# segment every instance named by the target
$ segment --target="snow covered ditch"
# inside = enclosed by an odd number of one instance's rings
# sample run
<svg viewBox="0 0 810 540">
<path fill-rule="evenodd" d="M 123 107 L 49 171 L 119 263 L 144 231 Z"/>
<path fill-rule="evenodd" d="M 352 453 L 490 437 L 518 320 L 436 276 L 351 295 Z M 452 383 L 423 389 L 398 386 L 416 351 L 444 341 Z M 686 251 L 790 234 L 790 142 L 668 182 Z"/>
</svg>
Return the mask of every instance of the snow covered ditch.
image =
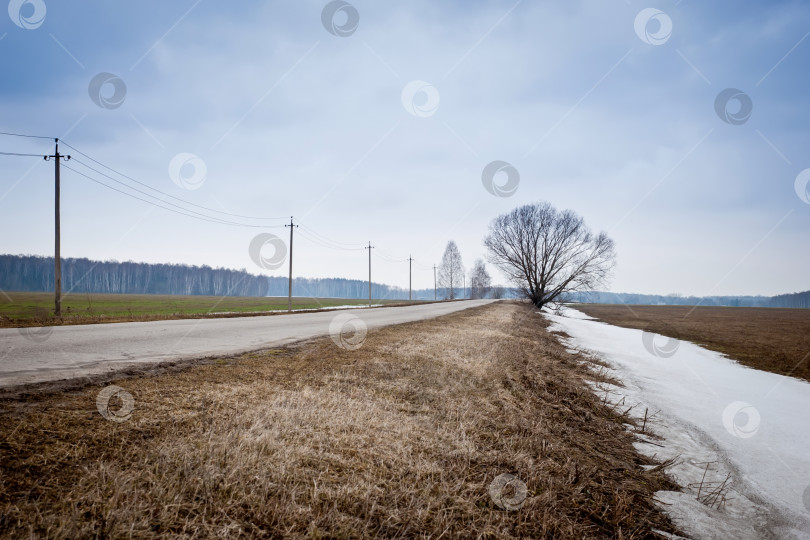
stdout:
<svg viewBox="0 0 810 540">
<path fill-rule="evenodd" d="M 639 435 L 638 450 L 661 461 L 676 459 L 667 472 L 683 487 L 683 492 L 657 492 L 656 497 L 660 506 L 685 533 L 696 538 L 810 538 L 810 384 L 800 380 L 745 367 L 722 355 L 691 343 L 632 329 L 622 328 L 595 321 L 577 310 L 564 308 L 557 313 L 542 312 L 553 323 L 550 329 L 567 333 L 566 346 L 599 358 L 610 366 L 607 374 L 622 382 L 622 387 L 594 385 L 594 390 L 601 396 L 639 418 L 647 417 L 646 432 L 651 431 L 661 439 Z"/>
</svg>

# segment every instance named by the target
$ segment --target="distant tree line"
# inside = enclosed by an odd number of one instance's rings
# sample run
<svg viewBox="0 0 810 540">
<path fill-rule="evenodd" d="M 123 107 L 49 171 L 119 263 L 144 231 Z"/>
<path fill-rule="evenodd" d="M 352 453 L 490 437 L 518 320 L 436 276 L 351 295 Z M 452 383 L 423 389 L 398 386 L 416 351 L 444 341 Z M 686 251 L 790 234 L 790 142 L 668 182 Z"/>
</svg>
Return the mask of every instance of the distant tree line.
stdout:
<svg viewBox="0 0 810 540">
<path fill-rule="evenodd" d="M 626 293 L 598 292 L 578 292 L 565 295 L 559 300 L 566 302 L 642 305 L 722 306 L 731 307 L 773 307 L 796 308 L 810 308 L 810 291 L 788 294 L 770 297 L 766 296 L 710 296 L 704 297 L 684 296 L 676 294 L 664 295 L 653 295 Z"/>
<path fill-rule="evenodd" d="M 244 270 L 236 270 L 198 266 L 108 261 L 101 262 L 84 259 L 67 258 L 62 261 L 63 292 L 237 296 L 287 296 L 288 278 L 253 275 Z M 772 296 L 721 296 L 701 297 L 674 295 L 654 295 L 602 292 L 575 292 L 562 295 L 558 300 L 565 302 L 573 302 L 644 305 L 688 305 L 758 307 L 810 308 L 810 291 Z M 48 292 L 53 290 L 53 257 L 17 255 L 0 255 L 0 290 L 10 291 Z M 294 296 L 341 298 L 366 298 L 368 294 L 368 281 L 337 278 L 294 278 L 293 283 Z M 458 288 L 453 294 L 459 298 L 481 297 L 500 298 L 516 298 L 523 294 L 518 289 L 489 285 L 489 278 L 481 261 L 477 261 L 466 289 Z M 408 289 L 380 284 L 372 284 L 373 299 L 408 299 Z M 413 290 L 413 300 L 431 300 L 435 297 L 433 288 Z M 449 287 L 438 287 L 437 299 L 449 298 L 451 294 Z"/>
<path fill-rule="evenodd" d="M 267 277 L 250 274 L 243 270 L 236 270 L 198 266 L 109 261 L 94 261 L 83 258 L 64 258 L 62 262 L 62 290 L 68 292 L 198 295 L 233 296 L 264 296 L 267 291 Z M 16 291 L 52 291 L 54 282 L 54 265 L 52 257 L 14 255 L 0 255 L 0 289 Z"/>
<path fill-rule="evenodd" d="M 63 292 L 232 296 L 287 296 L 289 280 L 285 277 L 270 277 L 251 274 L 246 271 L 200 266 L 109 261 L 100 262 L 82 258 L 63 258 L 62 263 Z M 53 290 L 54 266 L 52 257 L 17 255 L 0 255 L 0 290 L 13 291 L 46 292 Z M 368 281 L 337 278 L 293 278 L 293 296 L 355 299 L 368 297 Z M 374 299 L 409 299 L 408 289 L 372 283 L 372 295 Z M 435 291 L 431 288 L 414 290 L 411 297 L 416 300 L 433 300 Z M 449 292 L 439 287 L 438 298 L 443 299 Z"/>
<path fill-rule="evenodd" d="M 810 308 L 810 291 L 798 292 L 800 293 L 785 294 L 771 297 L 770 302 L 771 307 L 805 308 Z"/>
<path fill-rule="evenodd" d="M 338 298 L 355 299 L 368 297 L 368 281 L 339 278 L 293 278 L 292 296 L 324 298 Z M 403 299 L 407 300 L 409 296 L 408 289 L 384 284 L 372 283 L 372 299 Z M 288 292 L 288 277 L 268 277 L 267 296 L 286 296 Z M 433 300 L 434 290 L 430 289 L 414 289 L 411 296 L 415 300 Z"/>
</svg>

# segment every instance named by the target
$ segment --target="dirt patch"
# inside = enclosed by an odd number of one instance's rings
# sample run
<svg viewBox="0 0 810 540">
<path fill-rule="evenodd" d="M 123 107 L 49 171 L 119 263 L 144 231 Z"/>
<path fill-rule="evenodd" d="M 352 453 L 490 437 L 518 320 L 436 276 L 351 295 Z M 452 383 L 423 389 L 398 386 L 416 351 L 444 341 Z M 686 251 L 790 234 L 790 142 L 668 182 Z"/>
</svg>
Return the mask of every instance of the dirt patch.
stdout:
<svg viewBox="0 0 810 540">
<path fill-rule="evenodd" d="M 745 365 L 758 369 L 810 381 L 810 309 L 798 309 L 670 306 L 641 306 L 578 304 L 573 307 L 595 318 L 614 325 L 645 330 L 663 335 L 693 342 L 712 350 L 723 353 Z"/>
<path fill-rule="evenodd" d="M 125 536 L 394 537 L 427 536 L 499 538 L 518 537 L 651 537 L 654 530 L 673 531 L 671 523 L 651 502 L 656 490 L 676 488 L 651 461 L 634 452 L 632 433 L 624 428 L 630 420 L 595 396 L 584 384 L 595 376 L 580 356 L 569 354 L 545 328 L 547 323 L 528 306 L 515 303 L 497 303 L 431 320 L 389 327 L 370 332 L 359 350 L 344 350 L 327 338 L 296 346 L 178 366 L 176 371 L 143 373 L 113 381 L 135 400 L 131 418 L 122 422 L 107 421 L 96 408 L 101 384 L 0 401 L 0 534 L 11 536 L 88 537 Z M 498 498 L 490 496 L 490 484 L 503 473 L 515 476 Z"/>
</svg>

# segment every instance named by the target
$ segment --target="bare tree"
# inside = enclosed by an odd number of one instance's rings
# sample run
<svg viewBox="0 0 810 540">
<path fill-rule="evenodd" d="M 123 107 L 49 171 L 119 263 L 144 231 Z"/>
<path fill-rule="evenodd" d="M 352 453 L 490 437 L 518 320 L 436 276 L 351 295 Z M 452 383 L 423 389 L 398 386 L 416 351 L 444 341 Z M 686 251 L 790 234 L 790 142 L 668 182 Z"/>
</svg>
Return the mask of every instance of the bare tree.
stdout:
<svg viewBox="0 0 810 540">
<path fill-rule="evenodd" d="M 463 278 L 464 270 L 460 252 L 455 242 L 451 240 L 448 243 L 441 261 L 438 278 L 439 284 L 444 290 L 445 299 L 456 299 L 456 290 L 461 283 Z"/>
<path fill-rule="evenodd" d="M 498 217 L 491 223 L 489 233 L 484 242 L 489 252 L 489 259 L 500 268 L 521 291 L 523 295 L 539 307 L 554 300 L 564 293 L 593 289 L 604 282 L 613 267 L 615 259 L 614 242 L 603 232 L 595 236 L 587 227 L 581 217 L 569 210 L 560 212 L 548 203 L 543 202 L 519 207 Z"/>
<path fill-rule="evenodd" d="M 491 286 L 491 278 L 482 259 L 477 259 L 472 270 L 470 283 L 471 291 L 471 298 L 476 299 L 485 298 L 489 293 Z"/>
</svg>

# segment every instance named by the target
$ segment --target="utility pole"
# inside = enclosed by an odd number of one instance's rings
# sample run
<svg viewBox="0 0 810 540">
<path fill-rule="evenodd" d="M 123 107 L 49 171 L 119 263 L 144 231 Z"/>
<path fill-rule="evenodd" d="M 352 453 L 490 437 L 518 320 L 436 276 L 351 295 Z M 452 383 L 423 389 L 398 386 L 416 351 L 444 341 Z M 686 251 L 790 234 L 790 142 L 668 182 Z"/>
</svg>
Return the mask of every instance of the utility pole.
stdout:
<svg viewBox="0 0 810 540">
<path fill-rule="evenodd" d="M 465 274 L 461 274 L 463 275 L 463 284 L 462 299 L 466 299 L 466 276 Z"/>
<path fill-rule="evenodd" d="M 46 161 L 54 158 L 55 168 L 55 243 L 54 268 L 55 308 L 54 312 L 56 317 L 61 317 L 61 247 L 60 204 L 60 159 L 70 160 L 71 156 L 60 155 L 58 147 L 58 137 L 55 141 L 55 155 L 43 156 Z"/>
<path fill-rule="evenodd" d="M 436 270 L 436 265 L 433 266 L 434 274 L 434 301 L 438 300 L 437 299 L 437 289 Z"/>
<path fill-rule="evenodd" d="M 288 312 L 291 312 L 292 302 L 292 278 L 293 256 L 293 230 L 299 226 L 293 224 L 293 217 L 291 216 L 290 224 L 284 226 L 290 228 L 289 260 L 289 266 L 288 289 Z"/>
<path fill-rule="evenodd" d="M 413 300 L 412 299 L 412 264 L 413 258 L 409 254 L 409 260 L 408 258 L 409 264 L 409 301 Z"/>
<path fill-rule="evenodd" d="M 369 280 L 368 278 L 369 284 L 369 308 L 371 307 L 372 293 L 371 269 L 371 251 L 373 248 L 370 241 L 369 240 L 369 245 L 364 249 L 368 249 L 369 257 Z"/>
</svg>

